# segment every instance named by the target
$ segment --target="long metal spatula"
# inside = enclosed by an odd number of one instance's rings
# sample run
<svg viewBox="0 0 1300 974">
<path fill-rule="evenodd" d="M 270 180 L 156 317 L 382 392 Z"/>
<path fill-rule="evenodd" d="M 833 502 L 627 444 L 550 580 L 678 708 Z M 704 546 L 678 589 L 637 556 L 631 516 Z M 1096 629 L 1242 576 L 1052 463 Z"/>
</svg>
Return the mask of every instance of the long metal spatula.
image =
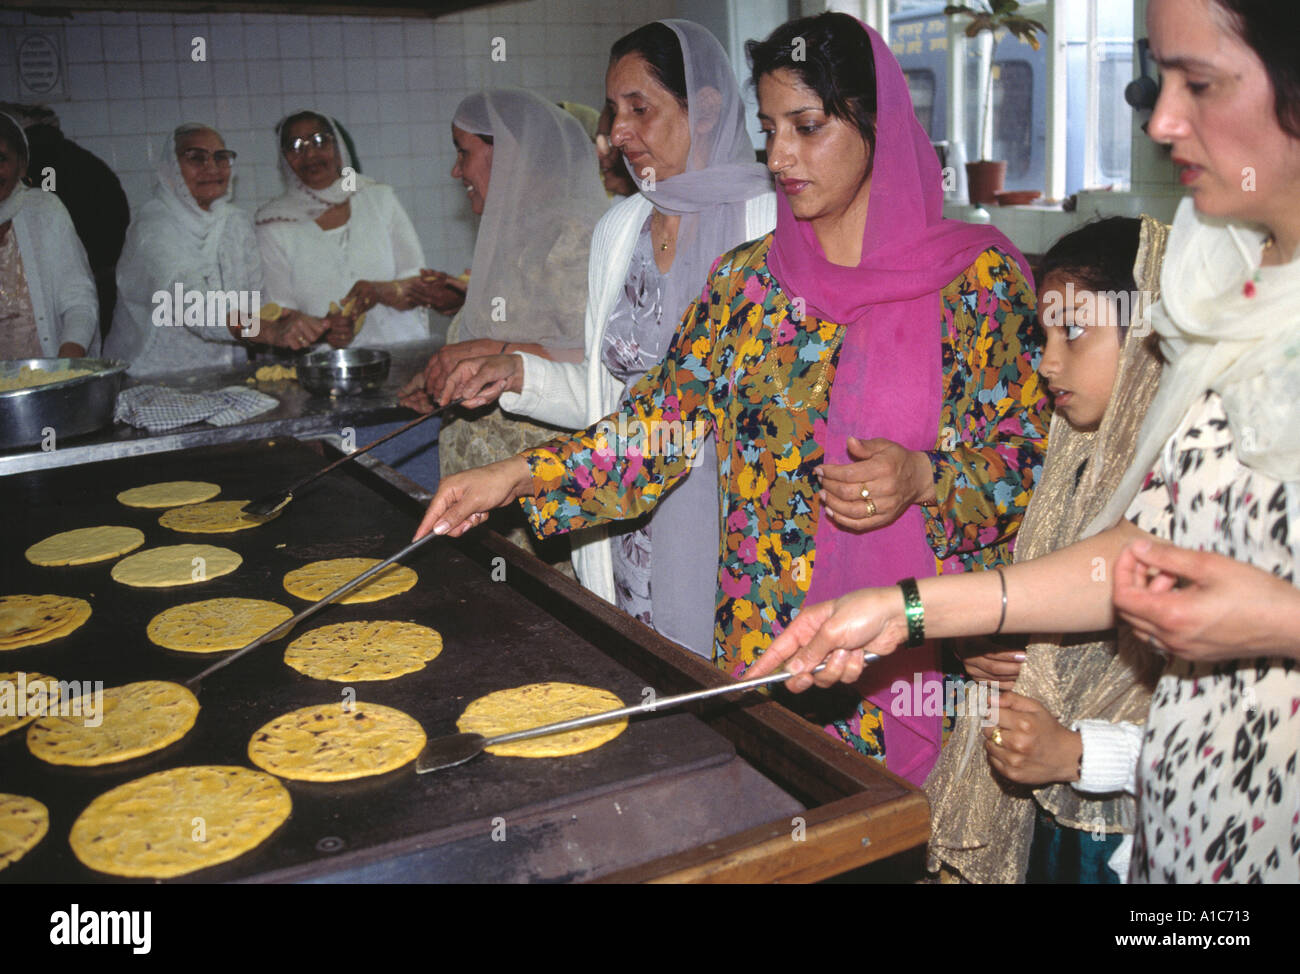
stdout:
<svg viewBox="0 0 1300 974">
<path fill-rule="evenodd" d="M 203 679 L 229 665 L 246 654 L 266 643 L 286 635 L 299 623 L 355 589 L 373 577 L 411 554 L 438 535 L 430 533 L 410 543 L 398 552 L 347 582 L 283 623 L 259 637 L 244 647 L 209 667 L 186 681 L 185 685 L 195 690 Z"/>
<path fill-rule="evenodd" d="M 458 404 L 463 400 L 458 398 L 450 401 L 444 406 L 435 408 L 432 412 L 422 415 L 372 442 L 353 451 L 294 483 L 290 487 L 271 492 L 249 502 L 242 509 L 243 513 L 253 516 L 262 517 L 268 516 L 281 510 L 293 500 L 295 492 L 316 479 L 330 472 L 341 465 L 355 459 L 387 441 L 404 433 L 449 408 Z"/>
<path fill-rule="evenodd" d="M 795 674 L 779 671 L 768 675 L 708 689 L 655 700 L 653 704 L 645 703 L 554 723 L 488 738 L 476 733 L 463 733 L 441 737 L 429 742 L 416 759 L 416 771 L 421 774 L 465 763 L 488 747 L 596 725 L 640 713 L 658 712 L 703 699 L 749 690 L 766 685 L 785 681 Z M 879 660 L 877 654 L 863 653 L 864 664 Z M 812 673 L 820 672 L 827 665 L 823 663 L 812 669 Z"/>
</svg>

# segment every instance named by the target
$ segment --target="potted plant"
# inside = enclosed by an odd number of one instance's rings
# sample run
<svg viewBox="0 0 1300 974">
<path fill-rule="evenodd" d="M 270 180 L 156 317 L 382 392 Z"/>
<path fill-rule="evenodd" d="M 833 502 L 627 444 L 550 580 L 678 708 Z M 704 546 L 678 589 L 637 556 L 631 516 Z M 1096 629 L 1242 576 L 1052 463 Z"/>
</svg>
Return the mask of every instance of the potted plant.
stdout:
<svg viewBox="0 0 1300 974">
<path fill-rule="evenodd" d="M 1022 16 L 1018 12 L 1021 5 L 1017 0 L 982 0 L 984 7 L 950 3 L 943 9 L 946 16 L 962 16 L 971 18 L 963 33 L 973 40 L 986 31 L 991 37 L 988 71 L 980 108 L 980 123 L 979 160 L 966 163 L 970 201 L 974 204 L 995 202 L 996 194 L 1003 189 L 1007 164 L 1005 160 L 995 161 L 988 158 L 992 153 L 992 89 L 996 68 L 995 57 L 999 31 L 1004 29 L 1037 51 L 1040 46 L 1038 34 L 1046 35 L 1047 29 L 1041 22 Z"/>
</svg>

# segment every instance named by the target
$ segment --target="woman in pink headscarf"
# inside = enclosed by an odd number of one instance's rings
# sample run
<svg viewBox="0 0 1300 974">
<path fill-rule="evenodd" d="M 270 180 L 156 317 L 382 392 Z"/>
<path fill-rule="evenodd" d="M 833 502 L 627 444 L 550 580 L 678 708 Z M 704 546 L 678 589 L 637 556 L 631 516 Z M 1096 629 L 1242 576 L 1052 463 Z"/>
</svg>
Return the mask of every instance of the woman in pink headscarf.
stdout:
<svg viewBox="0 0 1300 974">
<path fill-rule="evenodd" d="M 827 598 L 879 579 L 1001 565 L 1042 466 L 1045 398 L 1037 391 L 1033 290 L 1022 258 L 1000 232 L 942 220 L 939 164 L 913 113 L 904 75 L 880 36 L 844 14 L 826 14 L 785 24 L 764 42 L 749 44 L 771 171 L 778 177 L 777 231 L 720 256 L 698 302 L 690 307 L 664 360 L 629 391 L 625 409 L 580 433 L 443 482 L 419 530 L 461 533 L 494 507 L 519 498 L 541 536 L 635 516 L 649 509 L 693 469 L 689 451 L 673 447 L 699 424 L 715 434 L 722 508 L 714 659 L 729 672 L 740 673 L 797 615 L 806 597 Z M 914 783 L 923 780 L 938 754 L 942 717 L 913 683 L 937 680 L 937 652 L 869 671 L 848 711 L 829 728 Z"/>
</svg>

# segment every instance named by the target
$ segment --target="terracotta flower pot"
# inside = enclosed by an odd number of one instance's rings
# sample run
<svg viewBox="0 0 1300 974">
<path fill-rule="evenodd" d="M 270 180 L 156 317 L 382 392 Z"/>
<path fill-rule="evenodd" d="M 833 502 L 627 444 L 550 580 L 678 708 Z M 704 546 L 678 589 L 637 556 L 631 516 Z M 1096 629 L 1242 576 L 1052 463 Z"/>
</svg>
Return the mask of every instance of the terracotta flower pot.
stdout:
<svg viewBox="0 0 1300 974">
<path fill-rule="evenodd" d="M 972 204 L 992 204 L 996 202 L 996 194 L 1003 190 L 1007 166 L 1007 161 L 979 161 L 966 163 L 968 181 L 969 199 Z"/>
</svg>

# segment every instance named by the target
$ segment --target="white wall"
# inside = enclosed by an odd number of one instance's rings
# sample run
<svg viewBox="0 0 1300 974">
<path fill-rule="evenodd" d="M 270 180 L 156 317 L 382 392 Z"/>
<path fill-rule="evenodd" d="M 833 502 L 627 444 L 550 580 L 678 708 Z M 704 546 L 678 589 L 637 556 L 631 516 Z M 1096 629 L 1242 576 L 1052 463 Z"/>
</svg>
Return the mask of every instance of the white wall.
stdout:
<svg viewBox="0 0 1300 974">
<path fill-rule="evenodd" d="M 281 192 L 272 126 L 289 111 L 309 106 L 339 118 L 353 134 L 365 173 L 394 187 L 417 228 L 431 266 L 459 271 L 470 263 L 475 227 L 463 188 L 448 176 L 454 158 L 448 125 L 460 99 L 483 86 L 519 84 L 554 100 L 574 100 L 600 106 L 609 44 L 637 25 L 676 13 L 674 0 L 644 0 L 632 6 L 593 0 L 522 0 L 436 19 L 244 14 L 180 14 L 75 12 L 68 20 L 0 10 L 0 100 L 18 100 L 11 27 L 63 25 L 68 63 L 66 100 L 51 101 L 66 135 L 103 159 L 118 173 L 134 211 L 151 196 L 156 155 L 167 134 L 183 120 L 212 123 L 237 152 L 235 201 L 250 211 Z M 196 64 L 190 57 L 195 36 L 205 38 L 208 61 Z M 491 60 L 493 37 L 505 38 L 505 61 Z"/>
</svg>

